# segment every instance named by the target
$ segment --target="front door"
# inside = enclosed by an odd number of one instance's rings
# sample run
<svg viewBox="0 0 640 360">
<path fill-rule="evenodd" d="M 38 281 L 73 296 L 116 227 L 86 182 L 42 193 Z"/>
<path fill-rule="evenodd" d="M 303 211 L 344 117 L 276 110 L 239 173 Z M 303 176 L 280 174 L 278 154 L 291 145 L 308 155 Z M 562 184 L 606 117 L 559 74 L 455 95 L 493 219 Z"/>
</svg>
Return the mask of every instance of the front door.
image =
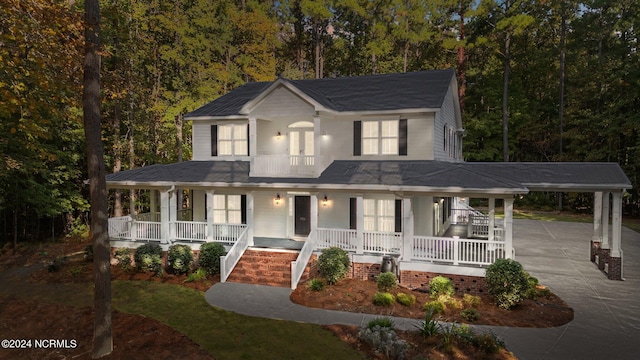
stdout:
<svg viewBox="0 0 640 360">
<path fill-rule="evenodd" d="M 299 236 L 308 236 L 310 232 L 310 212 L 311 206 L 310 196 L 295 196 L 294 227 L 294 235 Z"/>
</svg>

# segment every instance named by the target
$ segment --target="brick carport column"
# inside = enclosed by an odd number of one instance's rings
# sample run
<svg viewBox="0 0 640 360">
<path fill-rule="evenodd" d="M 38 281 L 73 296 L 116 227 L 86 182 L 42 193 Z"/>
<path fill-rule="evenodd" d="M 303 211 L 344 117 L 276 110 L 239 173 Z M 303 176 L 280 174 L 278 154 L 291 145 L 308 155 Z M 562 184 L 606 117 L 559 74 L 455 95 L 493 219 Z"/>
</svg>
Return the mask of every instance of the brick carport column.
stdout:
<svg viewBox="0 0 640 360">
<path fill-rule="evenodd" d="M 608 270 L 607 274 L 609 279 L 614 280 L 623 280 L 623 270 L 621 242 L 622 214 L 622 191 L 618 191 L 616 192 L 612 192 L 612 233 L 610 247 L 610 251 L 608 259 Z"/>
</svg>

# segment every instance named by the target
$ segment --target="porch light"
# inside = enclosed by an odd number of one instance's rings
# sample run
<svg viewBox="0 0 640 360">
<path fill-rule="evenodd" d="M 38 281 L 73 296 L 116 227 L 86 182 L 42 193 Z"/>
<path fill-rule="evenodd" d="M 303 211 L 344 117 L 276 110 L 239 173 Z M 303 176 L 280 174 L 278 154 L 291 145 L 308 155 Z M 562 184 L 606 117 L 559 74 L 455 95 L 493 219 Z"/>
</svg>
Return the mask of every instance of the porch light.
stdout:
<svg viewBox="0 0 640 360">
<path fill-rule="evenodd" d="M 322 200 L 322 205 L 325 207 L 327 207 L 329 201 L 327 195 L 325 194 Z"/>
<path fill-rule="evenodd" d="M 279 205 L 281 201 L 281 198 L 279 193 L 278 192 L 274 200 L 275 205 Z"/>
<path fill-rule="evenodd" d="M 281 138 L 281 133 L 279 130 L 276 135 L 276 138 L 279 139 Z"/>
</svg>

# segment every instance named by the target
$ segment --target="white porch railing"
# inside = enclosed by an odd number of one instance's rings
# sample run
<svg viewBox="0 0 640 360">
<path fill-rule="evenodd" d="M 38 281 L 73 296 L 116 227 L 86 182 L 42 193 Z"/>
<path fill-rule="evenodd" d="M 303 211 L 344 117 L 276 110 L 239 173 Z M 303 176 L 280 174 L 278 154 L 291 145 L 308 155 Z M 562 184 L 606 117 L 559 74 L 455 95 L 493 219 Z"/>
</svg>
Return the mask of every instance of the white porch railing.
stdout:
<svg viewBox="0 0 640 360">
<path fill-rule="evenodd" d="M 464 264 L 477 265 L 489 265 L 499 258 L 505 258 L 505 243 L 500 241 L 489 241 L 485 240 L 432 237 L 415 236 L 413 240 L 413 251 L 412 260 L 423 260 L 450 263 L 454 265 Z"/>
<path fill-rule="evenodd" d="M 363 234 L 363 251 L 370 253 L 395 254 L 400 254 L 402 246 L 402 232 L 375 232 L 365 231 Z"/>
<path fill-rule="evenodd" d="M 280 176 L 299 175 L 310 176 L 314 174 L 315 162 L 315 157 L 311 155 L 258 155 L 253 158 L 251 171 L 252 175 L 271 175 Z"/>
<path fill-rule="evenodd" d="M 133 221 L 131 227 L 132 231 L 135 235 L 134 240 L 150 241 L 160 241 L 162 238 L 161 223 L 157 222 L 147 221 Z"/>
<path fill-rule="evenodd" d="M 247 224 L 213 224 L 212 235 L 212 241 L 217 242 L 235 242 L 239 238 L 243 231 L 247 228 Z"/>
<path fill-rule="evenodd" d="M 129 216 L 121 216 L 123 217 L 108 218 L 108 226 L 109 236 L 112 238 L 130 238 L 131 234 L 130 233 L 130 223 L 133 219 Z"/>
<path fill-rule="evenodd" d="M 173 223 L 174 228 L 175 240 L 180 241 L 198 241 L 202 242 L 207 240 L 207 222 L 177 221 Z"/>
<path fill-rule="evenodd" d="M 311 256 L 313 252 L 317 247 L 318 238 L 317 235 L 317 230 L 311 232 L 308 236 L 306 241 L 301 250 L 296 260 L 291 262 L 291 287 L 294 291 L 303 274 Z"/>
<path fill-rule="evenodd" d="M 235 243 L 228 252 L 226 256 L 220 256 L 220 266 L 221 282 L 226 282 L 226 280 L 248 247 L 250 242 L 248 228 L 245 228 L 243 232 L 240 235 Z"/>
<path fill-rule="evenodd" d="M 355 230 L 340 229 L 318 228 L 316 233 L 317 243 L 316 249 L 323 249 L 333 247 L 338 247 L 344 250 L 356 252 L 357 248 L 357 231 Z"/>
</svg>

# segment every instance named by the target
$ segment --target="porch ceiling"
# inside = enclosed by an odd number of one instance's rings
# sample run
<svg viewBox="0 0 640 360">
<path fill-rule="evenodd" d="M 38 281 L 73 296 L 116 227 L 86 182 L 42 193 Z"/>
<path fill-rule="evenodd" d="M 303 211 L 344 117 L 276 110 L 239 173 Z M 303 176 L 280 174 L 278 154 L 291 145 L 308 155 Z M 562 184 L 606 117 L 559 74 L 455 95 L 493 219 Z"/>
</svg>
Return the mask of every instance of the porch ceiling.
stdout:
<svg viewBox="0 0 640 360">
<path fill-rule="evenodd" d="M 444 193 L 451 194 L 522 194 L 531 191 L 569 191 L 580 192 L 603 191 L 618 191 L 631 188 L 631 183 L 617 163 L 481 163 L 426 161 L 335 161 L 317 178 L 283 178 L 249 177 L 250 163 L 245 161 L 189 161 L 179 163 L 149 166 L 107 175 L 107 183 L 110 188 L 135 188 L 179 186 L 194 187 L 290 188 L 320 190 L 380 191 Z"/>
</svg>

